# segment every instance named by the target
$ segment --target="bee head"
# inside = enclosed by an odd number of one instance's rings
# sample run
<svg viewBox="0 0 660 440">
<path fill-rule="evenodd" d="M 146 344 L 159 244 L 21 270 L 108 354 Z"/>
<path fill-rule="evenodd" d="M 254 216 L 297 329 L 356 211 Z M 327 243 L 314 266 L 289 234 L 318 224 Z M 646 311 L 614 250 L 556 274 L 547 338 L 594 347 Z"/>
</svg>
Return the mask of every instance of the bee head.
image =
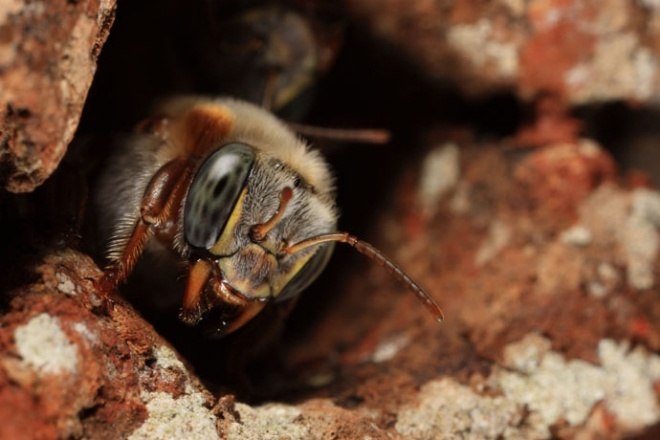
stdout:
<svg viewBox="0 0 660 440">
<path fill-rule="evenodd" d="M 183 209 L 183 237 L 187 246 L 191 247 L 191 259 L 204 261 L 203 266 L 210 269 L 200 272 L 204 282 L 195 282 L 191 291 L 190 284 L 184 302 L 184 320 L 195 323 L 214 306 L 226 303 L 228 297 L 237 297 L 243 300 L 264 302 L 288 299 L 300 293 L 316 279 L 327 263 L 333 248 L 332 244 L 324 244 L 293 254 L 284 252 L 290 245 L 314 236 L 335 231 L 337 217 L 333 199 L 327 194 L 320 194 L 293 169 L 280 160 L 246 144 L 229 143 L 211 154 L 202 164 L 193 179 Z"/>
</svg>

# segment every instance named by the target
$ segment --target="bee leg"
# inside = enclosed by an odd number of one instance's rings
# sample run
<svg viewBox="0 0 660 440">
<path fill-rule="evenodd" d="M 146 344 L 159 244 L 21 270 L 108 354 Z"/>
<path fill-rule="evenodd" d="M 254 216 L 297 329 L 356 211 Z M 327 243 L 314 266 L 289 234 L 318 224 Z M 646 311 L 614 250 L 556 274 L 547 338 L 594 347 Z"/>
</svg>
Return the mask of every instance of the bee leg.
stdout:
<svg viewBox="0 0 660 440">
<path fill-rule="evenodd" d="M 140 207 L 140 215 L 118 258 L 107 268 L 97 286 L 97 290 L 104 296 L 106 301 L 118 285 L 124 281 L 133 269 L 148 240 L 153 234 L 163 228 L 167 229 L 170 217 L 175 214 L 183 198 L 187 184 L 192 172 L 186 162 L 182 160 L 176 159 L 167 163 L 158 170 L 147 186 Z"/>
</svg>

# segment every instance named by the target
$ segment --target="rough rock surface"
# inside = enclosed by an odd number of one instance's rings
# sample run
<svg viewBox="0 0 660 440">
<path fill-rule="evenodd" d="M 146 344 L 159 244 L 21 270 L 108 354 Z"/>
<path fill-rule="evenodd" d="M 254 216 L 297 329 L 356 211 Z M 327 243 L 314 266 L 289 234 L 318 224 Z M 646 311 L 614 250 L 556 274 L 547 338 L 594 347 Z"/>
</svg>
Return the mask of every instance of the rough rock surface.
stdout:
<svg viewBox="0 0 660 440">
<path fill-rule="evenodd" d="M 195 433 L 199 439 L 217 437 L 210 396 L 190 373 L 167 343 L 129 306 L 119 299 L 107 316 L 94 289 L 94 280 L 98 279 L 100 271 L 88 257 L 73 251 L 58 251 L 45 256 L 35 269 L 39 279 L 15 292 L 9 310 L 1 316 L 0 345 L 0 411 L 4 421 L 0 427 L 0 438 L 181 438 L 175 433 Z"/>
<path fill-rule="evenodd" d="M 463 0 L 452 2 L 418 1 L 413 4 L 405 0 L 349 0 L 347 4 L 352 15 L 376 34 L 407 54 L 427 75 L 447 81 L 469 94 L 485 94 L 504 89 L 511 89 L 525 99 L 542 92 L 557 92 L 573 103 L 587 103 L 620 99 L 656 102 L 660 94 L 660 5 L 657 1 L 597 0 Z"/>
<path fill-rule="evenodd" d="M 52 174 L 64 155 L 78 125 L 84 103 L 96 69 L 97 58 L 107 37 L 114 18 L 116 0 L 54 1 L 9 0 L 0 3 L 0 185 L 12 192 L 30 192 Z"/>
</svg>

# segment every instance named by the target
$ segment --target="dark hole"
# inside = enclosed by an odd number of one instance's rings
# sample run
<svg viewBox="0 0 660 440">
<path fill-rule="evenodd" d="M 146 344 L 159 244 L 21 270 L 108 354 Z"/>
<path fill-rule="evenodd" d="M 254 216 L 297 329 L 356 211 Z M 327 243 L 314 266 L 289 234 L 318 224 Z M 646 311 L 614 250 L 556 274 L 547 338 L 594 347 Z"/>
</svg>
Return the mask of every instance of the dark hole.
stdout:
<svg viewBox="0 0 660 440">
<path fill-rule="evenodd" d="M 84 420 L 92 417 L 95 416 L 102 407 L 102 406 L 97 404 L 86 408 L 81 409 L 78 414 L 80 420 Z"/>
</svg>

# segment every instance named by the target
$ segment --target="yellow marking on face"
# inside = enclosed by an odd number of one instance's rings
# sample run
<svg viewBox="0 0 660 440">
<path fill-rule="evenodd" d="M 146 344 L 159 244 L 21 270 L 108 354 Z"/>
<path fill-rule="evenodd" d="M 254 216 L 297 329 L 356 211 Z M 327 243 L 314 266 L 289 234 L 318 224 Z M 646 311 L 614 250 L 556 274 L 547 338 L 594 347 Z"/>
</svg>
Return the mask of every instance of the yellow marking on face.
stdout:
<svg viewBox="0 0 660 440">
<path fill-rule="evenodd" d="M 287 285 L 310 260 L 316 253 L 312 252 L 308 256 L 300 257 L 290 269 L 287 273 L 279 273 L 279 276 L 275 277 L 270 283 L 272 288 L 273 296 L 277 297 Z"/>
<path fill-rule="evenodd" d="M 232 243 L 235 230 L 240 220 L 242 214 L 244 201 L 247 194 L 247 188 L 244 188 L 241 192 L 235 205 L 219 238 L 210 250 L 213 255 L 225 255 L 234 250 L 230 248 Z"/>
</svg>

